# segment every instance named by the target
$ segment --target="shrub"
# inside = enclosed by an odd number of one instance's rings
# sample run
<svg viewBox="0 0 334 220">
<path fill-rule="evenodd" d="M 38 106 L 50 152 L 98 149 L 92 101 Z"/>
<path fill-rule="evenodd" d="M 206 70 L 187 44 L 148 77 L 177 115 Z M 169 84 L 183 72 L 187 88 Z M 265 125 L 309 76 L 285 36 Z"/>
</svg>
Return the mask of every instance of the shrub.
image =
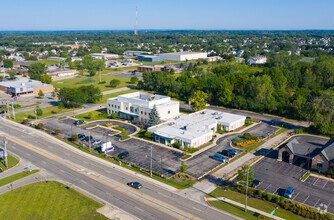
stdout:
<svg viewBox="0 0 334 220">
<path fill-rule="evenodd" d="M 35 119 L 35 116 L 31 115 L 28 115 L 28 119 Z"/>
<path fill-rule="evenodd" d="M 258 194 L 259 198 L 262 198 L 263 194 L 262 190 L 258 189 L 257 190 L 257 196 Z"/>
<path fill-rule="evenodd" d="M 110 118 L 115 119 L 117 118 L 117 113 L 112 113 L 110 116 Z"/>
<path fill-rule="evenodd" d="M 106 82 L 107 81 L 102 81 L 97 84 L 105 84 Z"/>
<path fill-rule="evenodd" d="M 299 134 L 303 133 L 304 129 L 302 128 L 295 130 L 295 134 Z"/>
<path fill-rule="evenodd" d="M 139 166 L 135 164 L 131 164 L 131 166 L 135 168 L 140 169 L 140 167 Z"/>
<path fill-rule="evenodd" d="M 155 171 L 152 171 L 152 174 L 157 176 L 161 176 L 161 174 Z"/>
<path fill-rule="evenodd" d="M 273 194 L 267 193 L 266 197 L 268 201 L 271 201 L 273 196 L 271 195 Z"/>
<path fill-rule="evenodd" d="M 24 119 L 22 123 L 26 125 L 30 122 L 29 121 L 28 119 Z"/>
<path fill-rule="evenodd" d="M 71 136 L 71 141 L 76 141 L 80 138 L 77 137 L 79 136 L 75 134 Z"/>
<path fill-rule="evenodd" d="M 278 204 L 280 201 L 280 197 L 276 196 L 273 197 L 275 203 Z"/>
<path fill-rule="evenodd" d="M 38 123 L 37 128 L 37 129 L 41 129 L 41 131 L 44 127 L 44 124 L 42 123 Z"/>
<path fill-rule="evenodd" d="M 111 85 L 109 86 L 114 88 L 121 84 L 121 81 L 116 79 L 112 79 L 109 84 Z"/>
<path fill-rule="evenodd" d="M 146 131 L 148 132 L 145 132 L 144 136 L 148 138 L 151 138 L 152 136 L 152 132 Z"/>
<path fill-rule="evenodd" d="M 181 144 L 179 143 L 174 143 L 172 146 L 175 148 L 179 149 L 181 146 Z"/>
<path fill-rule="evenodd" d="M 182 173 L 185 173 L 187 169 L 187 166 L 182 160 L 180 169 Z"/>
<path fill-rule="evenodd" d="M 57 129 L 54 131 L 56 134 L 57 136 L 60 132 L 61 133 L 60 129 Z"/>
<path fill-rule="evenodd" d="M 121 135 L 127 135 L 127 130 L 123 129 L 121 133 L 123 134 Z"/>
</svg>

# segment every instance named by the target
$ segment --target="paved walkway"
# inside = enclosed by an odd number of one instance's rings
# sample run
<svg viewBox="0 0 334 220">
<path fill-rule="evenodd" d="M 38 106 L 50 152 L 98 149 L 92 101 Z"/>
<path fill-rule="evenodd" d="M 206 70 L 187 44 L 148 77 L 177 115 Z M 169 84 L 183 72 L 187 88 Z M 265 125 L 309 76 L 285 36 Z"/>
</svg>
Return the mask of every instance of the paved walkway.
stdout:
<svg viewBox="0 0 334 220">
<path fill-rule="evenodd" d="M 112 94 L 113 93 L 124 91 L 132 89 L 132 87 L 123 87 L 121 88 L 115 89 L 102 92 L 102 95 Z"/>
<path fill-rule="evenodd" d="M 249 152 L 240 158 L 239 158 L 233 162 L 222 168 L 212 174 L 213 177 L 218 178 L 226 179 L 243 166 L 247 164 L 256 158 L 257 156 L 253 154 L 259 149 L 255 149 L 255 150 Z M 268 140 L 263 144 L 258 148 L 265 149 L 270 149 L 284 139 L 287 135 L 293 131 L 294 130 L 288 130 Z"/>
<path fill-rule="evenodd" d="M 182 195 L 187 198 L 207 205 L 207 203 L 205 199 L 206 195 L 216 189 L 218 187 L 213 183 L 208 180 L 208 179 L 204 179 L 200 181 L 195 183 L 195 184 L 188 188 L 177 191 L 177 195 L 178 194 Z"/>
<path fill-rule="evenodd" d="M 245 205 L 234 201 L 223 197 L 219 197 L 221 198 L 207 198 L 207 201 L 223 201 L 240 207 L 244 208 Z M 281 218 L 277 216 L 273 215 L 270 214 L 254 208 L 247 206 L 247 209 L 254 212 L 258 213 L 264 216 L 266 216 L 273 219 L 280 220 L 284 220 L 284 218 Z"/>
</svg>

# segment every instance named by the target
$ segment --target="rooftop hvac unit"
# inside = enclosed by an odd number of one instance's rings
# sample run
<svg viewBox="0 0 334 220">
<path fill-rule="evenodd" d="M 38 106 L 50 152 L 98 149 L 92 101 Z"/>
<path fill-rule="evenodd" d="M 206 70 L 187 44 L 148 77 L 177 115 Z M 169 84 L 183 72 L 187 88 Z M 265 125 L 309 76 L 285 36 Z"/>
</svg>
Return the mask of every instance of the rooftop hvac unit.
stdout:
<svg viewBox="0 0 334 220">
<path fill-rule="evenodd" d="M 201 111 L 201 114 L 205 114 L 204 110 L 202 113 Z"/>
</svg>

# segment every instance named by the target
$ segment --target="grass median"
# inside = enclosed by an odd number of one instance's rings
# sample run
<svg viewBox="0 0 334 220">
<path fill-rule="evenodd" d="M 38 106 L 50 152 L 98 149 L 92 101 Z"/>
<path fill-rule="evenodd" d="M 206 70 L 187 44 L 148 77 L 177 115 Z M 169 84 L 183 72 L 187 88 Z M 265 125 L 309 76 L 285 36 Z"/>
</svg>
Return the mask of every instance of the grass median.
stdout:
<svg viewBox="0 0 334 220">
<path fill-rule="evenodd" d="M 4 171 L 13 167 L 18 164 L 19 160 L 9 154 L 8 155 L 7 157 L 8 161 L 8 169 L 6 166 L 5 158 L 1 158 L 0 161 L 0 167 L 2 171 Z"/>
<path fill-rule="evenodd" d="M 39 172 L 39 170 L 32 170 L 31 172 L 27 171 L 21 172 L 22 173 L 17 173 L 13 175 L 6 177 L 2 179 L 0 179 L 0 187 L 6 185 L 15 181 L 23 178 L 33 174 Z"/>
<path fill-rule="evenodd" d="M 1 204 L 0 215 L 0 219 L 108 219 L 104 216 L 96 212 L 97 209 L 103 206 L 103 205 L 58 182 L 51 181 L 47 183 L 45 181 L 31 184 L 15 189 L 0 196 Z"/>
</svg>

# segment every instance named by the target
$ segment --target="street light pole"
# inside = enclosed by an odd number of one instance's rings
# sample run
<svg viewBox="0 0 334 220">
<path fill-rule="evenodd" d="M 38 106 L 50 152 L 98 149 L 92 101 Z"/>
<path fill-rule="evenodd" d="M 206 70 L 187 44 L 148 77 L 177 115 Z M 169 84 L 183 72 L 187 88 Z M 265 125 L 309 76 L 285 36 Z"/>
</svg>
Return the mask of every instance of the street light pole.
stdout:
<svg viewBox="0 0 334 220">
<path fill-rule="evenodd" d="M 151 144 L 151 157 L 150 170 L 150 175 L 152 178 L 152 148 L 153 146 Z"/>
<path fill-rule="evenodd" d="M 89 131 L 89 150 L 91 153 L 91 146 L 90 133 L 90 129 Z"/>
<path fill-rule="evenodd" d="M 250 166 L 247 170 L 247 176 L 246 180 L 247 178 L 246 183 L 246 190 L 245 205 L 245 212 L 247 212 L 247 202 L 248 188 L 248 179 Z"/>
<path fill-rule="evenodd" d="M 4 136 L 4 143 L 5 153 L 4 151 L 5 155 L 6 168 L 8 168 L 8 164 L 7 151 L 6 147 L 7 143 L 6 136 Z"/>
<path fill-rule="evenodd" d="M 15 116 L 14 103 L 12 101 L 12 111 L 14 118 L 15 121 Z"/>
</svg>

